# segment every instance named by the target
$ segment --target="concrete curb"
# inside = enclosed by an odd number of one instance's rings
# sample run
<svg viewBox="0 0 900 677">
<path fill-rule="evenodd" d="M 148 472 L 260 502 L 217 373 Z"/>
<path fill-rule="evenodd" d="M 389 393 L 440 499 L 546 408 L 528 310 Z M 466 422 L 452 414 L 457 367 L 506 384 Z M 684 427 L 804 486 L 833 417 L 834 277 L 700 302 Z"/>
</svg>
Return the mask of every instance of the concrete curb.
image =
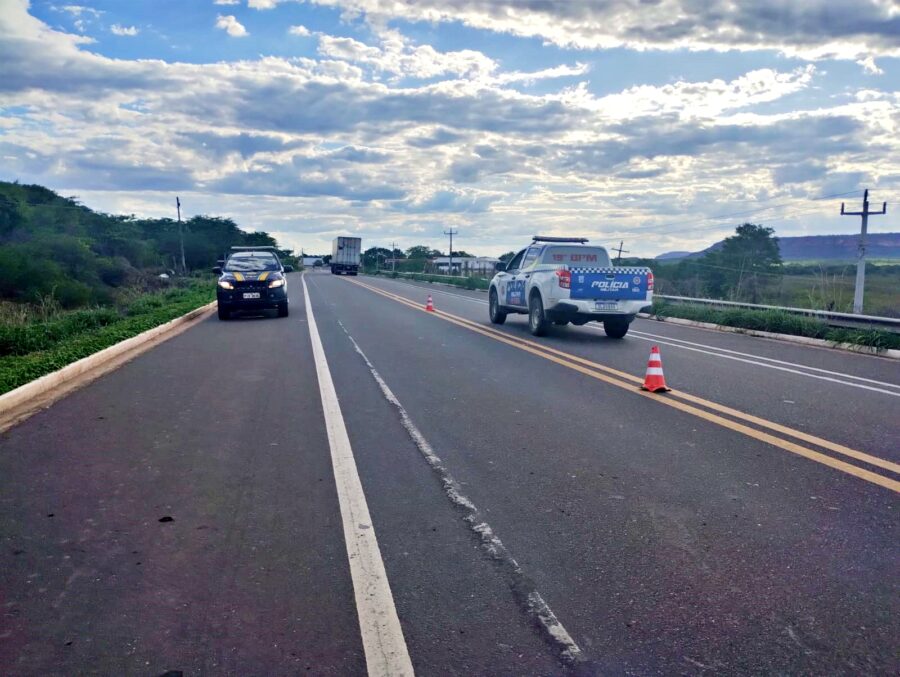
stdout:
<svg viewBox="0 0 900 677">
<path fill-rule="evenodd" d="M 726 332 L 735 333 L 801 344 L 893 359 L 900 359 L 900 350 L 890 349 L 881 351 L 872 347 L 846 343 L 834 343 L 821 339 L 734 327 L 671 317 L 661 317 L 644 313 L 639 313 L 638 317 L 651 320 Z"/>
<path fill-rule="evenodd" d="M 179 333 L 204 317 L 217 306 L 214 301 L 158 326 L 115 344 L 23 385 L 0 396 L 0 433 L 76 389 L 109 372 L 157 344 Z"/>
</svg>

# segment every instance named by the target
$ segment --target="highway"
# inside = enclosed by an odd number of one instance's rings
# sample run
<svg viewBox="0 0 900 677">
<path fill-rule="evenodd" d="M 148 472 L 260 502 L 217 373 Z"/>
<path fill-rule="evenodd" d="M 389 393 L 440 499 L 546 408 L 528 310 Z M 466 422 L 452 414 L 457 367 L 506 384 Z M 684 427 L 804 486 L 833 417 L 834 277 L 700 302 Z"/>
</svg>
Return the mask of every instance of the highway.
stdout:
<svg viewBox="0 0 900 677">
<path fill-rule="evenodd" d="M 554 328 L 546 338 L 529 335 L 525 316 L 510 316 L 503 327 L 489 324 L 485 294 L 436 285 L 316 272 L 290 276 L 291 317 L 209 318 L 0 435 L 0 673 L 6 675 L 285 675 L 897 674 L 900 670 L 897 523 L 900 489 L 900 361 L 642 320 L 621 340 L 607 339 L 599 326 Z M 669 394 L 645 394 L 640 386 L 652 345 L 660 347 Z M 437 312 L 423 310 L 430 293 Z"/>
</svg>

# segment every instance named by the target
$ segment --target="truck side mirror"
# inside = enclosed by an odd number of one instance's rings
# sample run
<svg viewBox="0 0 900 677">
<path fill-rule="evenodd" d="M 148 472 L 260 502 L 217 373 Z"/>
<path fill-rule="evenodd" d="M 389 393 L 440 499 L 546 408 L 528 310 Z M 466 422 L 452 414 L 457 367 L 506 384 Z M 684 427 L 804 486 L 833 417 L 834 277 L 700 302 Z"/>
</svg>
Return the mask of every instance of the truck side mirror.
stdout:
<svg viewBox="0 0 900 677">
<path fill-rule="evenodd" d="M 289 265 L 285 265 L 287 266 L 284 266 L 284 272 L 286 273 L 290 273 L 294 271 L 294 270 L 293 266 Z"/>
<path fill-rule="evenodd" d="M 500 261 L 495 264 L 495 271 L 502 271 L 506 270 L 507 264 L 506 262 Z"/>
</svg>

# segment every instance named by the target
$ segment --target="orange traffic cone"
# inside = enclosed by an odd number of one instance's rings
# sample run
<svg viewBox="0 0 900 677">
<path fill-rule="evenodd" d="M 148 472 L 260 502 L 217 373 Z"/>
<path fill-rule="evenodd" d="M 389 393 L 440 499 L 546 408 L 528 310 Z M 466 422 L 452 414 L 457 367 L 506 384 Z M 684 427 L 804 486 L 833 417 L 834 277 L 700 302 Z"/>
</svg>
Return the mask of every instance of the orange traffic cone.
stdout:
<svg viewBox="0 0 900 677">
<path fill-rule="evenodd" d="M 425 310 L 430 312 L 434 312 L 434 307 L 432 297 L 433 296 L 429 295 L 428 294 L 426 306 Z"/>
<path fill-rule="evenodd" d="M 672 390 L 666 386 L 662 366 L 659 348 L 656 346 L 652 346 L 646 372 L 645 379 L 642 389 L 652 392 L 663 392 Z"/>
</svg>

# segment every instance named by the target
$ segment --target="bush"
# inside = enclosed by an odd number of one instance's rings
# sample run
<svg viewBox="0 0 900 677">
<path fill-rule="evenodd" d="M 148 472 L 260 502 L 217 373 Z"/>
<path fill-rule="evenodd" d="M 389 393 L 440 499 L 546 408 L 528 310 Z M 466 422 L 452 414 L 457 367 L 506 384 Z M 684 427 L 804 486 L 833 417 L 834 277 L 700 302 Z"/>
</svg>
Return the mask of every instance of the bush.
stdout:
<svg viewBox="0 0 900 677">
<path fill-rule="evenodd" d="M 900 334 L 879 330 L 869 330 L 835 327 L 815 318 L 773 310 L 738 309 L 734 308 L 720 309 L 707 306 L 680 304 L 671 304 L 664 301 L 655 300 L 653 306 L 653 314 L 659 317 L 672 317 L 732 327 L 822 339 L 834 343 L 847 343 L 875 348 L 879 350 L 900 349 Z"/>
<path fill-rule="evenodd" d="M 119 309 L 107 307 L 57 313 L 55 317 L 39 320 L 24 314 L 4 314 L 8 321 L 0 325 L 0 393 L 6 392 L 75 361 L 182 315 L 213 300 L 215 296 L 214 287 L 209 281 L 194 281 L 188 285 L 158 293 L 136 297 L 128 306 Z"/>
</svg>

